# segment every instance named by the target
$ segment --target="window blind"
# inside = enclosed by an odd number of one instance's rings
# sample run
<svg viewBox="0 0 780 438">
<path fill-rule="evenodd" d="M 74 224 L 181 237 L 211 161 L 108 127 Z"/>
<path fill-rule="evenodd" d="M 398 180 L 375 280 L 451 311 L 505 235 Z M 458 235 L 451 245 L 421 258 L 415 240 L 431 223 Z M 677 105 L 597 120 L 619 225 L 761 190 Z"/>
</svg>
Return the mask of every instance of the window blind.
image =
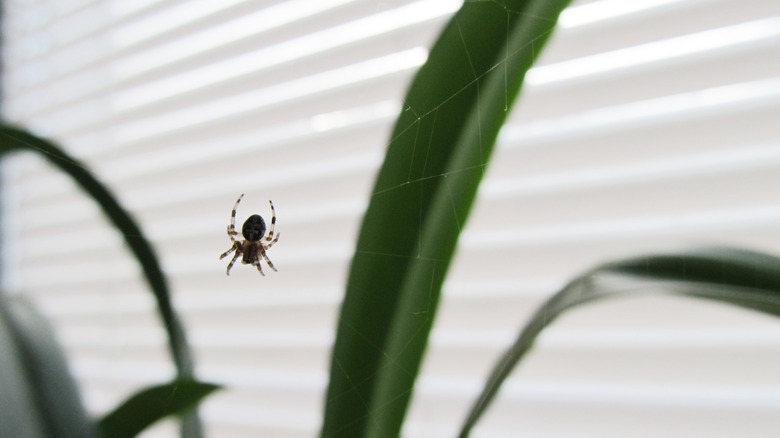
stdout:
<svg viewBox="0 0 780 438">
<path fill-rule="evenodd" d="M 109 185 L 155 243 L 195 351 L 198 376 L 228 387 L 205 403 L 202 412 L 208 437 L 308 437 L 317 436 L 338 309 L 357 230 L 405 88 L 440 29 L 460 4 L 451 0 L 121 1 L 4 1 L 4 117 L 57 140 Z M 453 436 L 492 364 L 536 306 L 571 277 L 605 259 L 711 243 L 738 245 L 780 254 L 779 168 L 780 164 L 780 4 L 770 0 L 578 0 L 561 17 L 562 24 L 528 76 L 522 96 L 503 132 L 448 278 L 429 349 L 404 430 L 404 437 Z M 552 326 L 510 380 L 474 436 L 603 437 L 773 437 L 780 426 L 780 325 L 771 318 L 714 304 L 659 296 L 599 303 L 573 311 Z M 3 163 L 3 287 L 30 295 L 54 322 L 91 411 L 98 415 L 135 390 L 172 376 L 164 339 L 139 270 L 95 206 L 66 178 L 32 156 L 18 156 Z M 227 278 L 218 255 L 230 246 L 224 232 L 234 202 L 243 193 L 236 222 L 256 213 L 269 217 L 268 199 L 274 200 L 281 239 L 268 254 L 279 271 L 264 276 L 238 263 Z M 145 437 L 176 436 L 170 423 L 146 431 Z"/>
</svg>

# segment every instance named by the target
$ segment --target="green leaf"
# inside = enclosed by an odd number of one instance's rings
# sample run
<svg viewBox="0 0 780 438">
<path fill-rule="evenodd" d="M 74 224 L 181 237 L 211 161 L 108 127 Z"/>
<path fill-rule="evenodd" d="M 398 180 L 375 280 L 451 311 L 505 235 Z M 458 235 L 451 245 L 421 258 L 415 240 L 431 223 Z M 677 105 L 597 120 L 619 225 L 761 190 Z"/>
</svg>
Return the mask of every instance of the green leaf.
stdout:
<svg viewBox="0 0 780 438">
<path fill-rule="evenodd" d="M 192 360 L 182 327 L 171 305 L 167 284 L 154 251 L 135 221 L 104 185 L 93 176 L 86 166 L 50 142 L 13 126 L 2 124 L 0 128 L 0 157 L 12 152 L 25 151 L 36 153 L 53 165 L 71 176 L 77 184 L 97 202 L 106 216 L 123 236 L 127 244 L 141 265 L 146 279 L 155 296 L 162 322 L 168 332 L 170 348 L 177 367 L 183 375 L 192 375 Z"/>
<path fill-rule="evenodd" d="M 98 427 L 103 438 L 129 438 L 133 437 L 157 421 L 172 415 L 180 415 L 192 409 L 205 397 L 217 389 L 220 389 L 218 385 L 200 382 L 189 379 L 180 379 L 167 384 L 147 388 L 133 395 L 114 410 L 99 420 Z"/>
<path fill-rule="evenodd" d="M 517 340 L 504 354 L 494 367 L 481 394 L 472 408 L 461 430 L 460 437 L 465 438 L 493 400 L 501 385 L 519 362 L 531 348 L 539 333 L 565 311 L 579 305 L 610 297 L 621 297 L 643 295 L 651 293 L 666 293 L 713 300 L 770 314 L 780 317 L 780 258 L 765 254 L 741 249 L 725 248 L 709 248 L 678 254 L 644 256 L 603 264 L 576 278 L 545 302 L 535 313 L 522 330 Z"/>
<path fill-rule="evenodd" d="M 18 437 L 44 436 L 54 438 L 87 438 L 95 436 L 95 430 L 82 404 L 77 387 L 70 374 L 63 354 L 48 323 L 23 296 L 0 293 L 0 371 L 0 404 L 3 408 L 0 423 L 0 435 Z"/>
<path fill-rule="evenodd" d="M 524 77 L 569 0 L 466 2 L 445 28 L 410 87 L 397 122 L 364 219 L 350 271 L 345 299 L 342 305 L 332 358 L 322 437 L 398 436 L 411 395 L 439 300 L 440 289 L 500 129 L 518 93 Z"/>
<path fill-rule="evenodd" d="M 144 276 L 152 291 L 157 303 L 158 312 L 163 326 L 167 332 L 169 347 L 180 377 L 192 376 L 193 371 L 192 355 L 188 345 L 183 327 L 171 304 L 167 283 L 163 275 L 157 258 L 150 244 L 133 218 L 118 202 L 109 189 L 96 179 L 85 165 L 69 155 L 49 141 L 7 124 L 0 124 L 0 157 L 14 152 L 25 151 L 36 153 L 53 165 L 72 177 L 75 182 L 97 202 L 105 215 L 121 234 L 141 266 Z M 183 436 L 194 438 L 201 436 L 198 419 L 194 416 L 185 420 Z"/>
</svg>

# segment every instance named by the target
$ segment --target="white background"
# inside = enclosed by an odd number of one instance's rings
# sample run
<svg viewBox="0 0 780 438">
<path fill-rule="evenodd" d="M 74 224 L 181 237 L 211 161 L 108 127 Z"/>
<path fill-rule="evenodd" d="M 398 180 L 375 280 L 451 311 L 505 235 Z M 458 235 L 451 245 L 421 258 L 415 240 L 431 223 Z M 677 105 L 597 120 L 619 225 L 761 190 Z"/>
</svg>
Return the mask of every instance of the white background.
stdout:
<svg viewBox="0 0 780 438">
<path fill-rule="evenodd" d="M 199 376 L 228 386 L 201 409 L 209 437 L 314 437 L 319 427 L 337 312 L 359 223 L 408 82 L 459 2 L 443 0 L 138 1 L 10 0 L 4 2 L 4 116 L 56 141 L 91 167 L 138 219 L 158 251 L 197 356 Z M 404 437 L 453 437 L 487 372 L 536 306 L 569 278 L 599 262 L 624 256 L 708 244 L 729 244 L 780 253 L 780 2 L 773 0 L 577 0 L 525 82 L 524 93 L 502 135 L 452 266 Z M 474 435 L 478 437 L 776 437 L 780 424 L 780 323 L 765 316 L 702 302 L 663 296 L 601 303 L 573 311 L 552 326 L 518 370 Z M 3 162 L 3 289 L 29 294 L 56 325 L 91 412 L 98 415 L 141 386 L 165 380 L 173 374 L 150 296 L 131 256 L 90 199 L 37 157 L 22 155 Z M 237 223 L 256 212 L 269 219 L 268 199 L 275 203 L 281 240 L 268 254 L 279 270 L 261 277 L 253 268 L 237 264 L 228 278 L 218 255 L 231 246 L 224 232 L 234 200 L 244 192 Z M 175 437 L 175 427 L 166 422 L 144 436 Z"/>
</svg>

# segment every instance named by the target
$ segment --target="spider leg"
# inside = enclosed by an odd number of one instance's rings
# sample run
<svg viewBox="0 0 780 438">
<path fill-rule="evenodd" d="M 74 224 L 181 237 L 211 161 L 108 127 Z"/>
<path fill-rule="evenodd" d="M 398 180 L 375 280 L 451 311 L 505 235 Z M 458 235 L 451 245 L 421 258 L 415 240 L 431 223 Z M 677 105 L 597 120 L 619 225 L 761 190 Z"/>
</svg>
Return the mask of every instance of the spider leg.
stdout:
<svg viewBox="0 0 780 438">
<path fill-rule="evenodd" d="M 228 250 L 219 256 L 220 261 L 222 259 L 234 251 L 236 251 L 238 247 L 239 246 L 234 244 L 233 247 Z M 238 255 L 238 253 L 235 254 Z"/>
<path fill-rule="evenodd" d="M 262 247 L 258 247 L 258 255 L 262 257 L 266 262 L 270 268 L 277 272 L 278 272 L 274 265 L 273 264 L 267 256 L 265 251 Z M 259 264 L 260 264 L 259 260 L 259 256 L 258 259 L 258 270 L 259 268 Z"/>
<path fill-rule="evenodd" d="M 228 228 L 228 235 L 232 237 L 231 238 L 233 241 L 232 236 L 238 235 L 238 234 L 235 230 L 235 221 L 236 211 L 238 206 L 244 195 L 245 194 L 241 194 L 237 200 L 231 212 L 231 217 L 230 224 Z"/>
<path fill-rule="evenodd" d="M 235 238 L 232 236 L 237 236 L 238 234 L 235 230 L 231 231 L 230 226 L 228 226 L 227 229 L 227 234 L 233 243 L 237 242 Z"/>
<path fill-rule="evenodd" d="M 277 242 L 278 242 L 280 235 L 280 233 L 277 233 L 275 239 L 266 245 L 264 245 L 265 250 L 269 249 L 270 248 Z"/>
<path fill-rule="evenodd" d="M 229 273 L 232 267 L 239 256 L 240 255 L 240 251 L 236 251 L 233 257 L 227 266 L 226 271 L 226 275 L 230 276 L 229 275 Z M 223 254 L 223 257 L 229 253 L 230 251 L 226 252 L 228 253 Z M 236 249 L 235 246 L 234 249 Z"/>
<path fill-rule="evenodd" d="M 271 222 L 268 235 L 265 239 L 267 242 L 272 240 L 273 239 L 276 220 L 275 211 L 274 206 L 271 200 L 269 200 L 270 208 L 271 206 L 272 215 Z M 277 239 L 278 241 L 278 236 Z"/>
<path fill-rule="evenodd" d="M 261 261 L 257 260 L 251 264 L 255 265 L 259 272 L 262 276 L 265 276 L 264 272 L 263 272 L 261 267 L 260 262 Z"/>
</svg>

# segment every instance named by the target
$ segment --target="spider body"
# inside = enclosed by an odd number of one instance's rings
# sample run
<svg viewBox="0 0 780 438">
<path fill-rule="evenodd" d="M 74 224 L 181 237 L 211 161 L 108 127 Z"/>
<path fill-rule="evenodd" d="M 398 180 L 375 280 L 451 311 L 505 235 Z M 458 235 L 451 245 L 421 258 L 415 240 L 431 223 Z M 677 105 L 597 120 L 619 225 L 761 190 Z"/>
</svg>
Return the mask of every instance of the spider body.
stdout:
<svg viewBox="0 0 780 438">
<path fill-rule="evenodd" d="M 236 202 L 231 214 L 231 218 L 230 223 L 227 228 L 227 233 L 233 245 L 229 250 L 220 255 L 219 259 L 222 259 L 231 253 L 236 252 L 226 268 L 226 275 L 229 275 L 230 270 L 239 256 L 242 256 L 242 264 L 250 264 L 256 266 L 261 275 L 265 275 L 262 270 L 260 263 L 262 258 L 272 270 L 277 271 L 273 264 L 267 256 L 266 251 L 272 247 L 279 239 L 280 235 L 278 232 L 274 239 L 274 231 L 276 219 L 273 203 L 269 201 L 271 207 L 272 215 L 271 224 L 268 235 L 264 238 L 266 227 L 265 222 L 261 216 L 256 214 L 249 217 L 244 223 L 242 229 L 242 235 L 245 239 L 240 241 L 235 239 L 238 234 L 235 230 L 235 218 L 237 207 L 244 195 L 242 194 Z"/>
<path fill-rule="evenodd" d="M 251 216 L 247 219 L 243 225 L 242 230 L 242 234 L 245 239 L 251 241 L 259 241 L 265 233 L 266 227 L 264 219 L 259 215 L 256 214 Z"/>
</svg>

